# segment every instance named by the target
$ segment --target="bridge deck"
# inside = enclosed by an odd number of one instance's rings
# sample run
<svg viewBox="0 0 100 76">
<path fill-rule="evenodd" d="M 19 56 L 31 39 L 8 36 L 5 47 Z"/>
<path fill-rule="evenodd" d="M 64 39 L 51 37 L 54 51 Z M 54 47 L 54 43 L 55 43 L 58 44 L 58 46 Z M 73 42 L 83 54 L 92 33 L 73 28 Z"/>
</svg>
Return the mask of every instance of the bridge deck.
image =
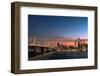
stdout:
<svg viewBox="0 0 100 76">
<path fill-rule="evenodd" d="M 28 48 L 40 47 L 41 49 L 41 47 L 45 48 L 49 48 L 54 49 L 54 47 L 51 47 L 47 45 L 28 45 Z"/>
</svg>

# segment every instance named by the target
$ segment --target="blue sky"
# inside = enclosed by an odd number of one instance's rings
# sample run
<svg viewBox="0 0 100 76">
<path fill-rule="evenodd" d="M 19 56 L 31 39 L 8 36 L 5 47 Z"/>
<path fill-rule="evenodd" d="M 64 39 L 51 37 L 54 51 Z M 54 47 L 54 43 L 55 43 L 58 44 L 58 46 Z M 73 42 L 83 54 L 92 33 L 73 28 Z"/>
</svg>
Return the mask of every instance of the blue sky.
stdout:
<svg viewBox="0 0 100 76">
<path fill-rule="evenodd" d="M 88 38 L 88 18 L 86 17 L 75 17 L 71 16 L 73 17 L 69 16 L 51 16 L 35 15 L 28 15 L 28 37 L 33 36 L 35 36 L 41 38 L 49 38 L 58 37 L 65 38 L 69 37 L 78 38 L 76 37 L 84 38 Z"/>
</svg>

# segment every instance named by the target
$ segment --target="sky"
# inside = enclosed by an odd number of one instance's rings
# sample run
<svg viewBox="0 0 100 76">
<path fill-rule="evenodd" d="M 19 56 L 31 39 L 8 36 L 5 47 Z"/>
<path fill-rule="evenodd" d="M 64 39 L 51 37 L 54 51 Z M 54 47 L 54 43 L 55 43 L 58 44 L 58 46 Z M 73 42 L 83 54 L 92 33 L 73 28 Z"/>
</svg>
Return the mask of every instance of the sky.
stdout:
<svg viewBox="0 0 100 76">
<path fill-rule="evenodd" d="M 43 15 L 45 16 L 41 15 L 28 15 L 28 37 L 34 36 L 40 38 L 68 38 L 66 37 L 76 38 L 80 37 L 81 38 L 88 38 L 88 17 L 82 17 L 66 16 L 49 16 Z"/>
</svg>

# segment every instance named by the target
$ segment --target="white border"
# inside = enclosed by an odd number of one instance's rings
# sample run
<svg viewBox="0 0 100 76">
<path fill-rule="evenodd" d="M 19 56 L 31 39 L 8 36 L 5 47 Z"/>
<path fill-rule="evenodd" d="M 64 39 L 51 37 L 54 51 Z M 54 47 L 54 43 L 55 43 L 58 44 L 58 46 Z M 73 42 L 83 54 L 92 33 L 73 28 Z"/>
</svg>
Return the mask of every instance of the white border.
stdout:
<svg viewBox="0 0 100 76">
<path fill-rule="evenodd" d="M 20 68 L 21 70 L 30 69 L 36 69 L 51 68 L 67 67 L 83 66 L 94 65 L 94 11 L 83 10 L 69 9 L 65 9 L 49 8 L 33 7 L 21 7 L 20 10 L 20 15 L 21 13 L 20 18 L 21 19 L 20 22 L 20 47 L 21 47 L 20 50 Z M 28 14 L 39 15 L 52 15 L 56 16 L 54 15 L 59 16 L 73 16 L 88 17 L 88 43 L 89 44 L 88 47 L 88 59 L 74 59 L 58 60 L 48 60 L 40 61 L 42 60 L 38 61 L 28 61 Z"/>
</svg>

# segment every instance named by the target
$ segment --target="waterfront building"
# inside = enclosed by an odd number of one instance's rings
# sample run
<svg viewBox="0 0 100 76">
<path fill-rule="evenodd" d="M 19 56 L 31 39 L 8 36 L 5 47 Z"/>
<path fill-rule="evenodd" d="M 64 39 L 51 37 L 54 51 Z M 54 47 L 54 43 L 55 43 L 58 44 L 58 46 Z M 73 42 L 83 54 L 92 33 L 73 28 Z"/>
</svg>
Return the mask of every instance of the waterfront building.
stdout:
<svg viewBox="0 0 100 76">
<path fill-rule="evenodd" d="M 58 46 L 57 44 L 59 43 L 59 45 L 62 45 L 66 47 L 79 47 L 83 44 L 88 44 L 88 39 L 79 39 L 81 38 L 75 39 L 59 39 L 61 38 L 57 39 L 40 39 L 36 37 L 32 37 L 30 41 L 29 39 L 29 45 L 37 45 L 50 47 L 54 48 Z"/>
</svg>

